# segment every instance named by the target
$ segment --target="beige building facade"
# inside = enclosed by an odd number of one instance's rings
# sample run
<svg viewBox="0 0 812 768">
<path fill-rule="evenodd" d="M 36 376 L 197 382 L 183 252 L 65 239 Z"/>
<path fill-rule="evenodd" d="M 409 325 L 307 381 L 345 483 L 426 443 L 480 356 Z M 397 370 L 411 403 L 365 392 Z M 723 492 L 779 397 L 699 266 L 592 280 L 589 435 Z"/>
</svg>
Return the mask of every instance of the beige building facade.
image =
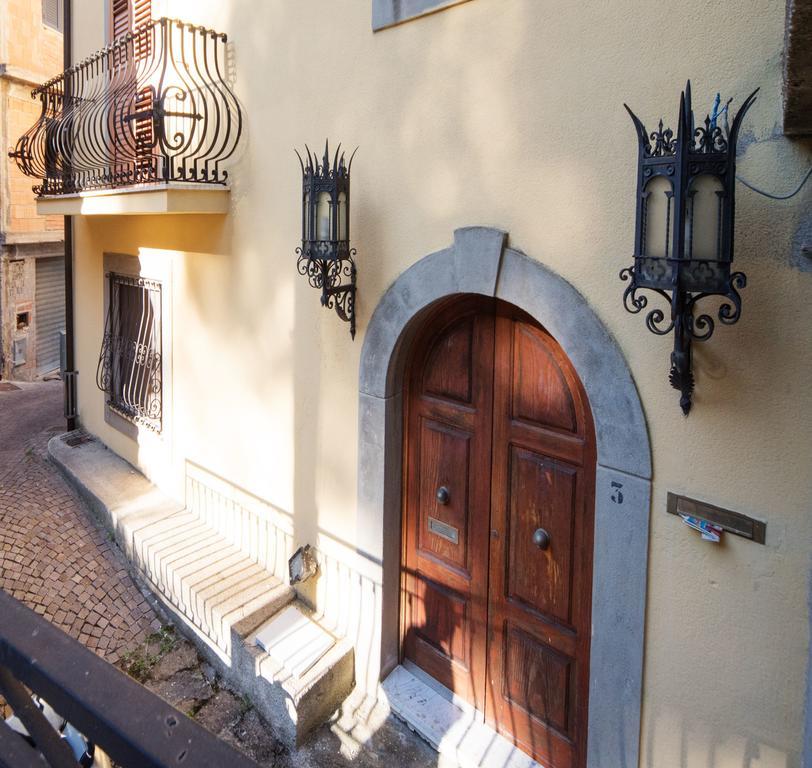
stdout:
<svg viewBox="0 0 812 768">
<path fill-rule="evenodd" d="M 577 374 L 591 408 L 595 446 L 590 668 L 585 749 L 576 750 L 571 765 L 648 768 L 802 768 L 812 757 L 803 753 L 809 668 L 812 412 L 808 406 L 812 337 L 803 307 L 812 284 L 810 185 L 788 200 L 772 200 L 737 184 L 735 268 L 747 274 L 741 321 L 694 345 L 695 404 L 686 418 L 667 379 L 672 339 L 649 334 L 641 317 L 625 312 L 619 271 L 633 261 L 637 140 L 624 101 L 653 129 L 659 117 L 676 129 L 680 90 L 691 79 L 695 111 L 705 117 L 718 91 L 735 111 L 752 90 L 761 89 L 741 128 L 737 173 L 752 185 L 778 194 L 793 190 L 812 163 L 810 139 L 783 134 L 783 74 L 787 11 L 784 0 L 685 5 L 660 14 L 649 2 L 588 2 L 558 6 L 533 0 L 392 3 L 351 0 L 245 2 L 154 0 L 151 16 L 176 18 L 228 34 L 228 82 L 239 105 L 243 132 L 228 162 L 228 192 L 195 189 L 188 184 L 54 196 L 40 202 L 40 212 L 74 214 L 73 254 L 78 418 L 82 426 L 184 507 L 210 520 L 282 578 L 292 551 L 309 543 L 318 553 L 321 574 L 299 588 L 325 627 L 354 647 L 355 695 L 380 698 L 379 683 L 401 662 L 404 474 L 404 405 L 412 338 L 425 312 L 464 293 L 494 297 L 523 311 L 555 340 Z M 296 269 L 296 248 L 301 245 L 301 170 L 293 149 L 321 148 L 326 137 L 358 151 L 352 165 L 351 242 L 357 250 L 357 334 L 319 302 L 319 294 Z M 160 423 L 133 422 L 113 411 L 97 384 L 112 293 L 111 273 L 138 279 L 160 311 Z M 764 544 L 725 532 L 720 543 L 707 542 L 666 509 L 668 493 L 684 495 L 767 523 Z M 112 16 L 106 0 L 73 2 L 72 60 L 79 62 L 111 42 Z M 57 237 L 58 219 L 48 217 L 45 228 Z"/>
<path fill-rule="evenodd" d="M 64 327 L 63 233 L 61 216 L 38 216 L 31 180 L 23 175 L 11 159 L 5 157 L 0 164 L 0 377 L 29 380 L 58 368 L 59 354 L 58 330 Z M 0 7 L 0 143 L 3 148 L 13 147 L 15 142 L 40 115 L 39 105 L 30 99 L 30 90 L 62 68 L 63 44 L 57 5 L 53 3 L 53 18 L 44 16 L 49 10 L 45 3 L 22 0 L 4 0 Z"/>
</svg>

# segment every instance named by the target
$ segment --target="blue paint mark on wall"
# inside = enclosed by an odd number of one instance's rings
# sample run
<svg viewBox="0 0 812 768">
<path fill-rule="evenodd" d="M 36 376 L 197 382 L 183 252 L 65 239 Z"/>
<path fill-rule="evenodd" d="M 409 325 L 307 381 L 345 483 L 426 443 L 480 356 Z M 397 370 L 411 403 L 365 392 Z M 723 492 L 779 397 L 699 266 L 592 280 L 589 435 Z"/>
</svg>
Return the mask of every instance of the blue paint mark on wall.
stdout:
<svg viewBox="0 0 812 768">
<path fill-rule="evenodd" d="M 794 235 L 790 255 L 790 265 L 802 272 L 812 272 L 812 212 L 807 212 L 803 217 Z"/>
</svg>

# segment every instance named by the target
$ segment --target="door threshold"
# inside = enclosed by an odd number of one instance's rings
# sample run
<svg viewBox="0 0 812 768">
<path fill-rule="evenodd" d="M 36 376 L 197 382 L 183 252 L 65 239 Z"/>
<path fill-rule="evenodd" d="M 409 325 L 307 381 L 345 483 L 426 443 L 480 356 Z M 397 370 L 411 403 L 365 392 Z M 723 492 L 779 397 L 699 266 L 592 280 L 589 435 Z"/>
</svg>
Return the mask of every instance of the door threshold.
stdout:
<svg viewBox="0 0 812 768">
<path fill-rule="evenodd" d="M 387 695 L 392 712 L 435 748 L 442 757 L 461 768 L 545 768 L 530 757 L 484 722 L 482 714 L 467 704 L 461 707 L 459 699 L 451 700 L 453 693 L 436 681 L 427 682 L 425 674 L 410 665 L 411 669 L 398 665 L 381 685 Z"/>
<path fill-rule="evenodd" d="M 473 720 L 484 723 L 484 713 L 478 710 L 470 703 L 460 696 L 456 694 L 409 659 L 403 659 L 402 663 L 402 667 L 420 681 L 426 685 L 441 697 L 457 707 Z"/>
</svg>

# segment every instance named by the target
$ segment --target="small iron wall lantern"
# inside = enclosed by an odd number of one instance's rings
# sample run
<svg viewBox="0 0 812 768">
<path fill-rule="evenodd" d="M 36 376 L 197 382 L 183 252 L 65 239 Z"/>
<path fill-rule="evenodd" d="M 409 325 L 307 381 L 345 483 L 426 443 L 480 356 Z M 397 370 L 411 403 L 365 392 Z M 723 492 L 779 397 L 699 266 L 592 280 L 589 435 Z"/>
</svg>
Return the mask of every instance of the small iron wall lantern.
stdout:
<svg viewBox="0 0 812 768">
<path fill-rule="evenodd" d="M 354 340 L 355 332 L 356 267 L 354 261 L 356 250 L 350 247 L 350 172 L 354 151 L 347 164 L 339 144 L 331 166 L 328 142 L 321 163 L 306 145 L 306 161 L 297 151 L 303 175 L 302 220 L 302 246 L 295 250 L 298 256 L 297 267 L 299 273 L 306 276 L 311 286 L 321 290 L 321 305 L 333 309 L 342 320 L 350 323 L 350 333 Z"/>
<path fill-rule="evenodd" d="M 658 129 L 650 134 L 634 113 L 624 104 L 637 130 L 639 144 L 634 265 L 621 271 L 620 278 L 629 282 L 624 294 L 624 305 L 629 312 L 639 313 L 648 305 L 647 296 L 638 294 L 639 289 L 648 289 L 662 296 L 670 305 L 670 320 L 660 308 L 651 309 L 646 316 L 646 325 L 653 334 L 664 335 L 674 331 L 674 346 L 670 362 L 670 384 L 681 392 L 680 404 L 685 415 L 689 413 L 694 385 L 691 357 L 691 342 L 709 340 L 715 328 L 714 319 L 707 313 L 693 314 L 697 303 L 708 296 L 721 296 L 724 300 L 718 310 L 718 320 L 724 324 L 735 324 L 741 315 L 741 298 L 738 291 L 746 286 L 746 275 L 730 271 L 734 253 L 735 162 L 737 137 L 744 116 L 754 101 L 758 89 L 747 98 L 728 128 L 728 102 L 721 108 L 718 94 L 712 112 L 701 125 L 695 125 L 691 102 L 690 80 L 681 96 L 677 136 L 660 121 Z"/>
</svg>

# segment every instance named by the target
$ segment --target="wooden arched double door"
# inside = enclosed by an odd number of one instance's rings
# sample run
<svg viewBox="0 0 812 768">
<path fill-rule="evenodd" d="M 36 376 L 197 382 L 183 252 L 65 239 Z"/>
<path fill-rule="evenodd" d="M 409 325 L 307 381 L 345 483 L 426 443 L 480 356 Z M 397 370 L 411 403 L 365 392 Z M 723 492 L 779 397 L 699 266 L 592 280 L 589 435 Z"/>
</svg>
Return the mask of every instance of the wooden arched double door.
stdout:
<svg viewBox="0 0 812 768">
<path fill-rule="evenodd" d="M 416 338 L 406 377 L 401 654 L 485 714 L 485 720 L 536 759 L 551 768 L 585 766 L 588 695 L 595 470 L 595 434 L 585 392 L 569 360 L 551 336 L 518 309 L 490 298 L 461 297 L 433 312 Z"/>
</svg>

